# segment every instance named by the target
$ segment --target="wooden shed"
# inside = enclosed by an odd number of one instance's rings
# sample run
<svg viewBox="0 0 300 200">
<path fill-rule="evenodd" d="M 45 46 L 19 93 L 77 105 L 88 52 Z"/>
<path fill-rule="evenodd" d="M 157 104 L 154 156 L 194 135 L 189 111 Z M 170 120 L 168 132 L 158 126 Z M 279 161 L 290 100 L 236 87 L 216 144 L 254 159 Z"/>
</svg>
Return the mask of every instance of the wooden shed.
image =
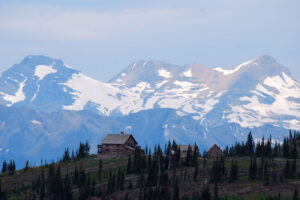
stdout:
<svg viewBox="0 0 300 200">
<path fill-rule="evenodd" d="M 122 156 L 132 154 L 134 154 L 135 150 L 141 150 L 140 146 L 137 146 L 137 143 L 135 139 L 132 135 L 133 134 L 125 134 L 122 132 L 119 134 L 107 134 L 105 138 L 103 140 L 101 145 L 98 145 L 98 154 L 101 155 L 107 155 Z"/>
<path fill-rule="evenodd" d="M 194 145 L 178 145 L 178 146 L 180 149 L 181 157 L 186 157 L 189 146 L 191 149 L 191 153 L 193 154 L 195 146 L 194 148 Z M 196 146 L 196 152 L 198 156 L 199 154 L 199 149 L 197 145 Z"/>
<path fill-rule="evenodd" d="M 220 147 L 215 144 L 207 151 L 207 156 L 210 158 L 220 158 L 223 154 L 223 153 Z"/>
</svg>

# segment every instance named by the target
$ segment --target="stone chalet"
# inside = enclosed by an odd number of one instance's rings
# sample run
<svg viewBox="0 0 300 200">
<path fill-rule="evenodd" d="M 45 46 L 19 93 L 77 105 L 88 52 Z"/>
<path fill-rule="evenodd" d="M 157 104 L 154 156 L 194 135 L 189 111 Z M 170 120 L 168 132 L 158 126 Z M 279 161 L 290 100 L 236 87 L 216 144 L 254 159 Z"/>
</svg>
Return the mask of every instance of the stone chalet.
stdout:
<svg viewBox="0 0 300 200">
<path fill-rule="evenodd" d="M 104 155 L 115 156 L 123 156 L 127 155 L 132 154 L 137 150 L 141 150 L 140 146 L 137 146 L 137 142 L 131 134 L 124 134 L 124 132 L 119 133 L 121 134 L 107 134 L 105 138 L 103 140 L 101 145 L 98 145 L 98 155 L 100 156 Z"/>
<path fill-rule="evenodd" d="M 222 150 L 215 144 L 207 151 L 207 156 L 210 158 L 220 158 L 223 154 Z"/>
<path fill-rule="evenodd" d="M 194 149 L 194 145 L 182 145 L 178 145 L 180 149 L 181 157 L 186 157 L 187 156 L 187 152 L 189 147 L 190 146 L 192 151 L 192 155 L 193 155 Z M 198 156 L 199 154 L 199 149 L 197 145 L 196 147 L 196 152 Z"/>
</svg>

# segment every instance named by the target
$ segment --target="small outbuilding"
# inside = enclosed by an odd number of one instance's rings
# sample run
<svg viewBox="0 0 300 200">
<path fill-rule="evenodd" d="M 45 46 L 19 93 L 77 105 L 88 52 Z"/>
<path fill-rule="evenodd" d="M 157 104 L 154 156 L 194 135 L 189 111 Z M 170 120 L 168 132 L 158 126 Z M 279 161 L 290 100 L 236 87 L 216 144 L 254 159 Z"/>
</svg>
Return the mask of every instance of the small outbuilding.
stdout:
<svg viewBox="0 0 300 200">
<path fill-rule="evenodd" d="M 122 156 L 133 154 L 137 150 L 141 150 L 141 147 L 137 145 L 137 141 L 135 139 L 132 134 L 124 134 L 124 132 L 119 133 L 121 134 L 107 134 L 100 145 L 98 145 L 98 155 Z"/>
<path fill-rule="evenodd" d="M 191 152 L 193 155 L 195 148 L 195 146 L 193 145 L 179 145 L 177 146 L 181 149 L 180 150 L 181 157 L 186 157 L 187 155 L 187 154 L 189 147 L 191 148 Z M 197 145 L 196 146 L 196 154 L 199 155 L 199 149 Z"/>
<path fill-rule="evenodd" d="M 223 152 L 220 147 L 215 144 L 207 151 L 207 156 L 210 158 L 221 158 L 219 157 L 223 156 Z"/>
</svg>

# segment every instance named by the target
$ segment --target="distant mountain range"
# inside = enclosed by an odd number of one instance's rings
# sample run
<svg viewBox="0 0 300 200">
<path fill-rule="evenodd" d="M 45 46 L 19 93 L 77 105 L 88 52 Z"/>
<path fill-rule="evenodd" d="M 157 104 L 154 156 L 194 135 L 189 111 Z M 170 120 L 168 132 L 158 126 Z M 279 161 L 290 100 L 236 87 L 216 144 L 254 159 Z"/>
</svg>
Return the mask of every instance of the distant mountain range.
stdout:
<svg viewBox="0 0 300 200">
<path fill-rule="evenodd" d="M 20 63 L 13 66 L 2 74 L 0 81 L 0 159 L 15 159 L 19 165 L 23 165 L 26 160 L 55 159 L 62 154 L 63 150 L 66 146 L 73 148 L 81 141 L 88 139 L 92 145 L 92 151 L 96 152 L 96 146 L 108 132 L 118 132 L 123 131 L 132 133 L 141 145 L 152 146 L 157 143 L 163 144 L 167 141 L 175 139 L 178 143 L 185 144 L 197 142 L 201 150 L 205 149 L 215 143 L 223 147 L 227 144 L 232 144 L 245 138 L 250 129 L 256 139 L 263 135 L 267 136 L 272 133 L 273 140 L 281 140 L 284 135 L 288 133 L 288 129 L 300 130 L 300 84 L 295 81 L 287 68 L 277 63 L 275 59 L 267 55 L 263 55 L 250 60 L 237 66 L 232 69 L 212 68 L 197 64 L 180 66 L 158 61 L 138 61 L 131 64 L 106 83 L 95 80 L 68 66 L 58 59 L 54 59 L 44 56 L 28 56 Z"/>
</svg>

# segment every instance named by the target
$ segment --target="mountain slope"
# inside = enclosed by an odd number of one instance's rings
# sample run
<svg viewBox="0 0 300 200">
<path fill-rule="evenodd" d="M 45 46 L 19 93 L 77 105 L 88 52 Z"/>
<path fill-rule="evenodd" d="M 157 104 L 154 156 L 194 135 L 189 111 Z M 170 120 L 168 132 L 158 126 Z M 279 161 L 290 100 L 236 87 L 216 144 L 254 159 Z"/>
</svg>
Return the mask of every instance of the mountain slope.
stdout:
<svg viewBox="0 0 300 200">
<path fill-rule="evenodd" d="M 287 68 L 277 63 L 275 59 L 267 55 L 263 55 L 241 64 L 232 69 L 212 68 L 197 64 L 179 66 L 159 61 L 139 61 L 131 64 L 114 77 L 106 84 L 91 78 L 76 70 L 71 68 L 58 59 L 54 59 L 44 56 L 29 56 L 2 74 L 0 81 L 0 159 L 15 159 L 22 164 L 24 160 L 56 159 L 66 146 L 73 148 L 81 141 L 88 139 L 92 144 L 92 151 L 96 152 L 96 146 L 108 132 L 132 132 L 140 144 L 149 146 L 159 143 L 163 144 L 169 140 L 175 139 L 178 143 L 185 144 L 197 142 L 202 151 L 215 143 L 223 146 L 245 139 L 248 132 L 252 131 L 254 138 L 268 137 L 270 133 L 275 140 L 282 140 L 283 135 L 287 134 L 289 129 L 300 130 L 300 84 L 295 81 Z"/>
<path fill-rule="evenodd" d="M 257 127 L 267 123 L 287 128 L 300 129 L 300 85 L 292 79 L 290 73 L 287 68 L 279 64 L 270 56 L 264 55 L 241 64 L 230 70 L 219 68 L 213 69 L 197 64 L 178 66 L 163 62 L 145 61 L 138 61 L 124 69 L 107 83 L 103 83 L 88 77 L 76 70 L 67 67 L 62 61 L 43 56 L 28 56 L 21 62 L 2 74 L 0 81 L 0 103 L 9 106 L 26 106 L 39 111 L 50 112 L 65 110 L 89 110 L 107 116 L 120 116 L 149 109 L 160 108 L 169 108 L 176 109 L 178 115 L 187 115 L 192 116 L 197 120 L 201 120 L 201 125 L 218 125 L 228 122 L 235 122 L 244 127 Z"/>
</svg>

